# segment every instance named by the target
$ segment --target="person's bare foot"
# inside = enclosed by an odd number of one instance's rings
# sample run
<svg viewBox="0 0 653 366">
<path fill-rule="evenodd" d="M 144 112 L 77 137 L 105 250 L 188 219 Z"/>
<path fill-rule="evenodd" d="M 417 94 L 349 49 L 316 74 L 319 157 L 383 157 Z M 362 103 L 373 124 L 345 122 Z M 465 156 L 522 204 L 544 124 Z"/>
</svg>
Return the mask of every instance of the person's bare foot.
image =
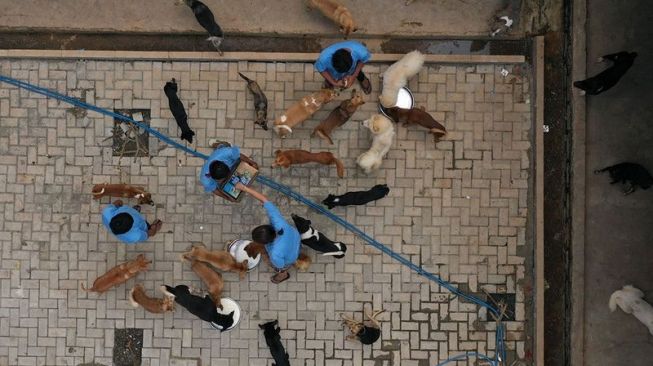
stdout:
<svg viewBox="0 0 653 366">
<path fill-rule="evenodd" d="M 286 271 L 282 271 L 284 272 L 280 272 L 271 277 L 271 281 L 276 284 L 278 284 L 285 281 L 286 280 L 290 277 L 290 274 Z"/>
</svg>

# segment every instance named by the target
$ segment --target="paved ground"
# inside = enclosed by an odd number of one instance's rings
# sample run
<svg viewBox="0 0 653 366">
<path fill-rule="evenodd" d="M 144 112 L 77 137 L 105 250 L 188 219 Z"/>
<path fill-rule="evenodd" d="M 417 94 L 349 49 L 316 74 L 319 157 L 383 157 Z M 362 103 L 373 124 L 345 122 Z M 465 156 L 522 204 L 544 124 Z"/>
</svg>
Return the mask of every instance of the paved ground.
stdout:
<svg viewBox="0 0 653 366">
<path fill-rule="evenodd" d="M 112 157 L 109 138 L 112 120 L 90 113 L 85 116 L 63 104 L 0 84 L 0 239 L 0 365 L 76 365 L 87 361 L 110 365 L 116 328 L 144 328 L 143 365 L 267 365 L 270 355 L 257 324 L 279 318 L 285 347 L 296 365 L 428 365 L 462 351 L 493 352 L 494 326 L 476 306 L 458 300 L 304 207 L 273 192 L 265 191 L 287 214 L 294 212 L 312 219 L 316 227 L 352 248 L 341 261 L 312 255 L 315 262 L 307 273 L 293 273 L 290 280 L 280 285 L 269 284 L 270 269 L 261 266 L 240 283 L 234 274 L 225 274 L 226 294 L 238 300 L 244 312 L 243 322 L 232 333 L 218 333 L 180 308 L 174 314 L 154 315 L 132 308 L 126 300 L 129 289 L 139 281 L 151 292 L 160 284 L 200 283 L 178 256 L 193 242 L 203 242 L 216 250 L 229 240 L 247 236 L 252 227 L 264 222 L 263 210 L 249 198 L 237 206 L 204 195 L 196 180 L 201 161 L 167 147 L 150 158 L 133 159 Z M 263 172 L 317 201 L 329 193 L 365 189 L 381 182 L 391 186 L 390 196 L 369 206 L 333 210 L 416 263 L 474 292 L 504 292 L 517 294 L 516 322 L 508 322 L 508 349 L 528 358 L 527 304 L 531 295 L 530 271 L 525 265 L 533 249 L 527 234 L 531 124 L 528 71 L 506 67 L 512 73 L 504 79 L 500 66 L 430 66 L 410 83 L 418 104 L 423 105 L 448 127 L 450 137 L 436 146 L 422 129 L 399 127 L 396 142 L 379 172 L 367 177 L 355 169 L 355 157 L 369 147 L 369 133 L 352 121 L 334 133 L 335 147 L 308 136 L 315 121 L 305 123 L 292 138 L 283 141 L 252 125 L 252 100 L 235 71 L 242 71 L 259 81 L 269 97 L 271 109 L 278 110 L 321 85 L 310 65 L 249 63 L 71 62 L 0 61 L 0 73 L 66 92 L 107 108 L 150 108 L 153 126 L 176 137 L 178 132 L 160 88 L 173 76 L 180 82 L 180 95 L 187 107 L 199 150 L 208 152 L 208 138 L 217 137 L 234 142 L 261 164 Z M 124 246 L 108 235 L 100 223 L 99 211 L 107 203 L 90 200 L 90 185 L 106 181 L 144 184 L 153 192 L 157 207 L 144 207 L 145 216 L 164 220 L 164 231 L 145 244 Z M 298 167 L 285 171 L 271 170 L 272 152 L 281 147 L 334 151 L 347 166 L 346 179 L 338 179 L 333 168 Z M 90 282 L 110 267 L 142 252 L 153 261 L 152 270 L 101 296 L 80 292 L 79 281 Z M 359 316 L 364 303 L 384 309 L 382 341 L 369 348 L 345 341 L 338 313 Z M 375 111 L 375 103 L 365 104 L 352 119 L 359 122 Z M 365 67 L 375 86 L 384 66 Z M 315 119 L 324 118 L 335 102 L 317 114 Z M 152 151 L 158 151 L 157 142 L 152 139 Z M 376 90 L 367 100 L 377 99 Z"/>
<path fill-rule="evenodd" d="M 637 51 L 639 55 L 634 65 L 616 87 L 601 95 L 587 98 L 587 218 L 585 274 L 585 365 L 642 365 L 650 363 L 650 354 L 653 347 L 653 338 L 645 327 L 632 316 L 619 311 L 613 314 L 608 311 L 607 302 L 611 292 L 629 283 L 644 291 L 647 301 L 653 304 L 653 285 L 650 274 L 651 264 L 651 239 L 653 232 L 650 219 L 653 214 L 653 191 L 640 191 L 624 198 L 616 186 L 610 186 L 608 176 L 593 176 L 592 170 L 623 161 L 639 162 L 653 172 L 653 112 L 647 104 L 639 102 L 653 98 L 653 78 L 647 66 L 653 58 L 653 42 L 650 29 L 651 15 L 647 1 L 620 2 L 607 0 L 593 0 L 588 2 L 587 65 L 589 74 L 595 74 L 605 66 L 595 63 L 596 57 L 623 50 Z"/>
</svg>

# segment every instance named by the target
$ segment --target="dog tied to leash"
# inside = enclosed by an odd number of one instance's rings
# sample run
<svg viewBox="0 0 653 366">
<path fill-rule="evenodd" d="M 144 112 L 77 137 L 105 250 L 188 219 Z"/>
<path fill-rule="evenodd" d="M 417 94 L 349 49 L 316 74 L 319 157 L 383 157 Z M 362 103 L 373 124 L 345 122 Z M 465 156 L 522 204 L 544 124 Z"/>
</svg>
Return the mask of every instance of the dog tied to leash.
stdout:
<svg viewBox="0 0 653 366">
<path fill-rule="evenodd" d="M 256 117 L 255 124 L 261 126 L 264 130 L 268 131 L 267 121 L 267 117 L 268 101 L 266 96 L 256 81 L 250 79 L 246 77 L 246 76 L 239 72 L 238 74 L 247 82 L 247 87 L 249 91 L 250 91 L 254 98 L 254 105 Z"/>
<path fill-rule="evenodd" d="M 573 83 L 574 86 L 582 90 L 581 95 L 587 94 L 592 95 L 597 95 L 606 91 L 615 86 L 633 64 L 638 54 L 635 52 L 627 52 L 623 51 L 618 53 L 606 55 L 599 58 L 598 61 L 601 62 L 608 60 L 614 62 L 611 66 L 597 75 L 581 81 L 577 81 Z"/>
<path fill-rule="evenodd" d="M 210 9 L 203 3 L 197 0 L 178 0 L 178 4 L 186 4 L 193 12 L 199 24 L 208 32 L 210 36 L 207 40 L 211 43 L 222 56 L 223 53 L 220 47 L 225 35 L 222 30 L 215 20 L 214 16 Z"/>
<path fill-rule="evenodd" d="M 606 171 L 609 173 L 611 180 L 610 184 L 620 183 L 624 185 L 623 194 L 628 195 L 634 192 L 639 187 L 645 190 L 649 188 L 653 185 L 653 178 L 649 172 L 642 166 L 635 163 L 624 162 L 594 171 L 595 174 L 599 174 Z"/>
<path fill-rule="evenodd" d="M 291 217 L 300 234 L 302 244 L 307 246 L 316 251 L 321 252 L 323 256 L 332 256 L 339 259 L 344 257 L 347 250 L 346 245 L 340 242 L 335 242 L 331 240 L 322 233 L 318 231 L 311 226 L 311 221 L 294 214 L 292 214 Z"/>
<path fill-rule="evenodd" d="M 259 326 L 264 332 L 264 336 L 267 344 L 269 348 L 274 361 L 273 365 L 278 366 L 290 366 L 289 356 L 284 347 L 281 341 L 280 332 L 281 331 L 277 320 L 275 320 L 263 324 L 259 324 Z"/>
<path fill-rule="evenodd" d="M 188 125 L 188 117 L 183 104 L 177 95 L 178 89 L 176 81 L 174 78 L 165 84 L 164 88 L 164 92 L 168 99 L 169 104 L 169 108 L 175 119 L 178 126 L 181 130 L 181 139 L 187 141 L 192 144 L 195 133 Z"/>
</svg>

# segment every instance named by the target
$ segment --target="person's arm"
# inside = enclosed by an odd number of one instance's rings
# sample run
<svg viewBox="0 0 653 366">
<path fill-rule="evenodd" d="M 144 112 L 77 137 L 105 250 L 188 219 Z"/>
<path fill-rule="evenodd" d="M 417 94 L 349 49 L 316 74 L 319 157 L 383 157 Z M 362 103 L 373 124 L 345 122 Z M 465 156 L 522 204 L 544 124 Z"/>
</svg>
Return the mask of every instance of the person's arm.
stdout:
<svg viewBox="0 0 653 366">
<path fill-rule="evenodd" d="M 344 87 L 344 82 L 341 80 L 336 81 L 331 74 L 327 71 L 320 72 L 320 74 L 331 84 L 338 87 Z"/>
<path fill-rule="evenodd" d="M 256 199 L 265 204 L 268 200 L 267 197 L 260 193 L 246 186 L 239 182 L 235 185 L 235 188 L 249 194 Z"/>
<path fill-rule="evenodd" d="M 343 87 L 348 88 L 355 84 L 354 83 L 357 77 L 361 71 L 364 65 L 365 64 L 359 61 L 357 64 L 355 69 L 352 74 L 345 77 L 346 81 L 346 85 Z"/>
<path fill-rule="evenodd" d="M 268 201 L 264 203 L 264 207 L 267 213 L 271 224 L 277 233 L 282 230 L 288 225 L 281 213 L 275 205 L 271 202 Z"/>
</svg>

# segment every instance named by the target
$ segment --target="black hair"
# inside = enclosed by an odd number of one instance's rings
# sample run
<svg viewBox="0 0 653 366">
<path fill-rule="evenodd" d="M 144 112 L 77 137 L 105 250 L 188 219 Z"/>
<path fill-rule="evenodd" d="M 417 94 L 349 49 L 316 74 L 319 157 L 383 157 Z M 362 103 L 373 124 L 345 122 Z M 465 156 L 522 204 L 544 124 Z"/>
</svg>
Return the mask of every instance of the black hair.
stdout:
<svg viewBox="0 0 653 366">
<path fill-rule="evenodd" d="M 220 161 L 214 161 L 210 164 L 209 169 L 209 173 L 210 177 L 216 180 L 220 180 L 228 176 L 231 170 L 230 169 L 226 164 Z"/>
<path fill-rule="evenodd" d="M 332 56 L 332 63 L 335 70 L 341 73 L 345 73 L 351 69 L 353 63 L 353 59 L 350 52 L 345 49 L 338 49 Z"/>
<path fill-rule="evenodd" d="M 109 226 L 113 234 L 118 235 L 128 232 L 132 228 L 134 220 L 132 216 L 128 213 L 124 212 L 113 217 L 110 222 Z"/>
<path fill-rule="evenodd" d="M 260 225 L 252 230 L 252 240 L 257 243 L 263 244 L 267 244 L 272 242 L 276 237 L 276 233 L 274 229 L 271 225 Z"/>
</svg>

